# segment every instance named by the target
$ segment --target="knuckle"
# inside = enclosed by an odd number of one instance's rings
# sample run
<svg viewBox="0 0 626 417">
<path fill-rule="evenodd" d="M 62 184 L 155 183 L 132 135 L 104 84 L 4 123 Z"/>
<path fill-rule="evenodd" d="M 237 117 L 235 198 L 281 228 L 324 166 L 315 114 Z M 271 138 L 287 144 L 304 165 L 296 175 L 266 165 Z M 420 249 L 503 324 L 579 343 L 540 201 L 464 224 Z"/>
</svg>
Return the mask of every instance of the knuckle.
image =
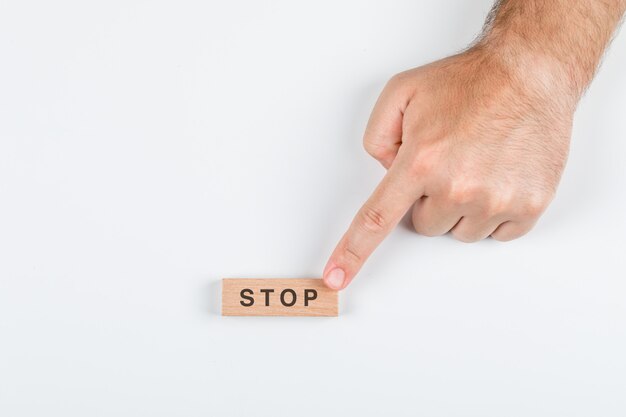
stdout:
<svg viewBox="0 0 626 417">
<path fill-rule="evenodd" d="M 470 233 L 464 232 L 457 232 L 453 231 L 452 234 L 455 239 L 464 243 L 474 243 L 482 239 L 481 238 L 481 237 Z"/>
<path fill-rule="evenodd" d="M 335 257 L 335 262 L 337 265 L 341 265 L 344 270 L 354 270 L 364 263 L 365 257 L 362 252 L 358 250 L 358 247 L 353 245 L 351 241 L 347 240 L 342 243 L 342 244 Z"/>
<path fill-rule="evenodd" d="M 438 154 L 435 150 L 424 148 L 413 150 L 413 154 L 408 166 L 408 174 L 413 178 L 422 178 L 432 173 L 435 166 L 437 166 Z"/>
<path fill-rule="evenodd" d="M 380 233 L 386 230 L 388 226 L 388 222 L 386 218 L 382 213 L 381 210 L 369 206 L 365 206 L 359 213 L 357 223 L 363 230 L 369 233 Z"/>
<path fill-rule="evenodd" d="M 510 212 L 513 205 L 513 199 L 511 193 L 503 193 L 490 193 L 486 200 L 487 202 L 485 210 L 485 214 L 489 217 L 499 215 Z"/>
<path fill-rule="evenodd" d="M 531 196 L 521 203 L 519 209 L 519 214 L 523 217 L 532 218 L 536 218 L 540 216 L 547 207 L 552 197 L 544 194 L 540 193 Z"/>
<path fill-rule="evenodd" d="M 424 161 L 419 158 L 413 158 L 408 164 L 407 170 L 409 178 L 423 178 L 427 174 L 428 170 L 428 166 Z"/>
<path fill-rule="evenodd" d="M 413 220 L 413 225 L 415 232 L 421 235 L 428 237 L 433 237 L 441 235 L 443 233 L 438 233 L 435 229 L 429 226 L 426 222 L 418 220 Z"/>
<path fill-rule="evenodd" d="M 543 207 L 541 205 L 537 204 L 527 204 L 527 205 L 522 206 L 521 213 L 523 217 L 534 218 L 540 216 L 543 211 Z"/>
<path fill-rule="evenodd" d="M 472 198 L 473 206 L 471 213 L 479 219 L 483 220 L 487 220 L 495 214 L 495 203 L 493 203 L 489 197 L 479 199 Z"/>
<path fill-rule="evenodd" d="M 342 261 L 346 264 L 361 264 L 363 261 L 363 256 L 349 245 L 345 245 L 343 252 L 343 257 Z"/>
<path fill-rule="evenodd" d="M 399 94 L 403 94 L 408 91 L 407 87 L 411 85 L 411 81 L 413 77 L 413 72 L 410 70 L 395 74 L 387 81 L 383 90 L 387 94 L 393 94 L 391 95 Z"/>
<path fill-rule="evenodd" d="M 365 150 L 368 154 L 376 159 L 383 159 L 391 155 L 391 149 L 387 146 L 381 144 L 372 140 L 364 139 L 363 144 Z"/>
<path fill-rule="evenodd" d="M 406 77 L 406 73 L 404 72 L 394 74 L 386 83 L 386 88 L 396 88 L 403 84 L 405 81 Z"/>
<path fill-rule="evenodd" d="M 448 197 L 451 203 L 455 205 L 465 205 L 470 203 L 480 197 L 482 193 L 480 186 L 478 186 L 469 181 L 465 180 L 458 180 L 451 182 L 449 189 Z"/>
<path fill-rule="evenodd" d="M 417 234 L 428 237 L 440 236 L 448 232 L 448 230 L 444 230 L 445 228 L 434 219 L 425 212 L 418 209 L 414 209 L 412 215 L 412 219 L 413 228 Z"/>
</svg>

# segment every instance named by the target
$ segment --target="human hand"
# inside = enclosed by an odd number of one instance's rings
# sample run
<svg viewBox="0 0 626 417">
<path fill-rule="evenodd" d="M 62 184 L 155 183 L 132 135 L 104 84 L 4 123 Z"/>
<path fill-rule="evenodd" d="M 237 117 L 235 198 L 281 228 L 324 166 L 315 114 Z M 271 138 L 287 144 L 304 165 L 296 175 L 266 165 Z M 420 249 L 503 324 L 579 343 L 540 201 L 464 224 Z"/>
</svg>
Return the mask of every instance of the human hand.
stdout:
<svg viewBox="0 0 626 417">
<path fill-rule="evenodd" d="M 325 283 L 331 288 L 342 289 L 348 285 L 374 250 L 411 208 L 414 230 L 427 237 L 449 233 L 462 242 L 474 242 L 490 236 L 501 241 L 514 239 L 528 233 L 553 197 L 567 158 L 573 115 L 579 96 L 556 62 L 529 55 L 512 59 L 499 52 L 477 46 L 463 53 L 394 76 L 385 87 L 372 112 L 364 137 L 364 148 L 387 169 L 386 175 L 356 216 L 329 259 L 323 274 Z"/>
</svg>

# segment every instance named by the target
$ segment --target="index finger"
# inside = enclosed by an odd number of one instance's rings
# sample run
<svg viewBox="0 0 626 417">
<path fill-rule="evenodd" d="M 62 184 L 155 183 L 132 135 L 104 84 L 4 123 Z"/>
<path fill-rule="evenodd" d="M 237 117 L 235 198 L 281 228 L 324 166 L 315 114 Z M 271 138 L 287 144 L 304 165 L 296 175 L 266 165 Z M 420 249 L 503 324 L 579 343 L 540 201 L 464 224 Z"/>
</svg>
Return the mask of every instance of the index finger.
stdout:
<svg viewBox="0 0 626 417">
<path fill-rule="evenodd" d="M 400 164 L 394 164 L 387 173 L 372 195 L 360 209 L 346 232 L 333 252 L 324 270 L 323 277 L 325 284 L 331 288 L 338 290 L 345 288 L 361 268 L 369 256 L 399 222 L 412 205 L 423 193 L 421 185 L 409 176 Z"/>
</svg>

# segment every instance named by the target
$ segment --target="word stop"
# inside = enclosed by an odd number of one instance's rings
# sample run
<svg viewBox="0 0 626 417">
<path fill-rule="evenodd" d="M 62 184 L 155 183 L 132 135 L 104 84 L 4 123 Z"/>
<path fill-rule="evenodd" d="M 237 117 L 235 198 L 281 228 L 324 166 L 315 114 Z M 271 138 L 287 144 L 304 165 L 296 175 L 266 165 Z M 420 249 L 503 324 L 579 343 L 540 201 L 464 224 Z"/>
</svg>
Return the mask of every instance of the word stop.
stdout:
<svg viewBox="0 0 626 417">
<path fill-rule="evenodd" d="M 291 289 L 285 289 L 280 292 L 280 303 L 286 307 L 291 307 L 295 305 L 297 301 L 297 294 L 295 290 Z M 240 295 L 242 299 L 239 303 L 245 307 L 249 307 L 253 306 L 255 302 L 253 289 L 246 288 L 241 290 Z M 317 290 L 313 289 L 304 289 L 304 306 L 307 307 L 309 303 L 317 298 Z M 273 289 L 260 289 L 259 292 L 264 294 L 265 306 L 270 306 L 270 295 L 276 291 Z"/>
<path fill-rule="evenodd" d="M 320 279 L 222 279 L 222 315 L 229 316 L 338 316 L 338 297 L 337 292 L 326 287 Z"/>
</svg>

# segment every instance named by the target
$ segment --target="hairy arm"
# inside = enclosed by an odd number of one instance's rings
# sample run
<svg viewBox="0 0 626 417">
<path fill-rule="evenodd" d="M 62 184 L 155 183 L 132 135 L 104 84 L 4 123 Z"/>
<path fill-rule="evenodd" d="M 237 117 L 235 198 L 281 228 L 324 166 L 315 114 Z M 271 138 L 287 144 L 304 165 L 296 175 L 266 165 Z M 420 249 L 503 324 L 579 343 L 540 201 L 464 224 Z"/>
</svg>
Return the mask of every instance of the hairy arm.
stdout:
<svg viewBox="0 0 626 417">
<path fill-rule="evenodd" d="M 491 49 L 501 54 L 511 66 L 516 66 L 523 70 L 531 70 L 530 66 L 539 63 L 555 73 L 550 78 L 558 76 L 569 83 L 569 88 L 580 95 L 592 79 L 601 57 L 626 9 L 626 0 L 499 0 L 494 6 L 485 23 L 484 33 L 477 46 Z"/>
<path fill-rule="evenodd" d="M 602 56 L 626 8 L 626 0 L 503 0 L 497 2 L 487 19 L 483 35 L 464 52 L 394 76 L 387 84 L 374 107 L 364 135 L 364 148 L 387 169 L 386 175 L 357 214 L 331 256 L 323 273 L 326 284 L 335 289 L 343 289 L 348 285 L 374 250 L 398 223 L 407 211 L 411 211 L 414 228 L 421 235 L 434 236 L 450 232 L 456 239 L 472 243 L 490 236 L 503 241 L 520 237 L 530 230 L 553 198 L 567 158 L 574 112 L 581 95 L 591 80 Z"/>
</svg>

